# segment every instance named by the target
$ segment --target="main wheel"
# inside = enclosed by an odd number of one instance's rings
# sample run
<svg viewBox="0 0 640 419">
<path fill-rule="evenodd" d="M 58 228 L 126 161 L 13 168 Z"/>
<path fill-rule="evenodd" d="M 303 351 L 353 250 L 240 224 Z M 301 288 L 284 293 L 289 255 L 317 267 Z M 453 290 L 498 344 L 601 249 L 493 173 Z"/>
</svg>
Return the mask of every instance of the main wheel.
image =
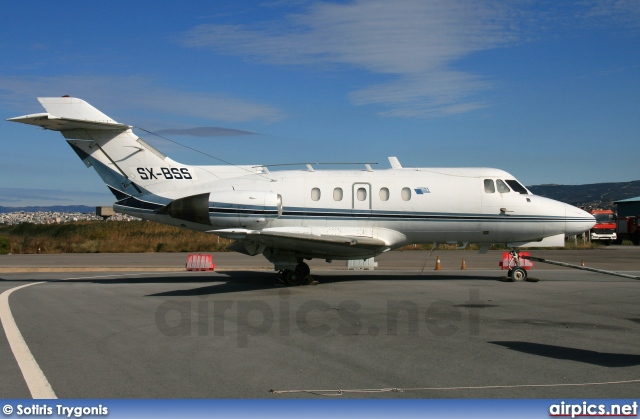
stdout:
<svg viewBox="0 0 640 419">
<path fill-rule="evenodd" d="M 527 279 L 527 272 L 524 268 L 518 267 L 511 269 L 511 278 L 515 281 L 523 281 Z"/>
<path fill-rule="evenodd" d="M 299 274 L 301 280 L 304 280 L 310 273 L 310 269 L 308 265 L 304 262 L 299 262 L 295 269 L 295 272 Z"/>
<path fill-rule="evenodd" d="M 301 275 L 297 272 L 293 270 L 287 270 L 289 269 L 283 271 L 283 279 L 286 284 L 290 286 L 295 286 L 300 285 L 302 279 Z"/>
</svg>

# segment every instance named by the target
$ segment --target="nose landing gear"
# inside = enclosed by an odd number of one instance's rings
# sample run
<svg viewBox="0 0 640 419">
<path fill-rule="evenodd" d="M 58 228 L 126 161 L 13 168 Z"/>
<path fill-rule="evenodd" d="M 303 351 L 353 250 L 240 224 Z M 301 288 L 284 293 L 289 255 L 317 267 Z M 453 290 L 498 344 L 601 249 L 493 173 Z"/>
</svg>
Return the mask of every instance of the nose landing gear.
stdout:
<svg viewBox="0 0 640 419">
<path fill-rule="evenodd" d="M 507 277 L 515 281 L 523 281 L 527 280 L 527 272 L 524 268 L 520 266 L 520 256 L 518 250 L 513 250 L 509 252 L 510 256 L 509 265 L 510 269 L 508 270 Z"/>
</svg>

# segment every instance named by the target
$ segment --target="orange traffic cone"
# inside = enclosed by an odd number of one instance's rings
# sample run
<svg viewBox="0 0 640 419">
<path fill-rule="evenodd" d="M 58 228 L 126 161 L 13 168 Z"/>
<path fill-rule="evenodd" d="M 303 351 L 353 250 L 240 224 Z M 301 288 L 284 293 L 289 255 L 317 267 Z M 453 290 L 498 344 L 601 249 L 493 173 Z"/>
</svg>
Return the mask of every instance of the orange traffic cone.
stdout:
<svg viewBox="0 0 640 419">
<path fill-rule="evenodd" d="M 581 262 L 581 266 L 585 266 L 585 263 L 583 259 Z"/>
<path fill-rule="evenodd" d="M 466 263 L 464 257 L 462 260 L 461 268 L 459 269 L 464 270 L 468 269 L 466 267 Z"/>
<path fill-rule="evenodd" d="M 436 265 L 434 270 L 442 270 L 441 262 L 439 256 L 437 256 Z"/>
</svg>

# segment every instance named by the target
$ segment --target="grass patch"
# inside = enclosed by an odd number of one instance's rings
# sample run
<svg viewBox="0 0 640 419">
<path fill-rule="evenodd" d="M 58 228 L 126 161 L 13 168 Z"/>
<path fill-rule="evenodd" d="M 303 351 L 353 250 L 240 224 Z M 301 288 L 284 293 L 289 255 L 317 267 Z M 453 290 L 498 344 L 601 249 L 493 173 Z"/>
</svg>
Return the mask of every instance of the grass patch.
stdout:
<svg viewBox="0 0 640 419">
<path fill-rule="evenodd" d="M 112 221 L 79 221 L 70 223 L 41 225 L 27 223 L 0 227 L 0 253 L 30 254 L 39 253 L 130 253 L 153 252 L 203 252 L 224 251 L 231 241 L 214 235 L 174 227 L 147 221 L 118 222 Z"/>
<path fill-rule="evenodd" d="M 8 238 L 3 236 L 0 236 L 0 254 L 8 254 L 10 251 L 10 242 Z"/>
</svg>

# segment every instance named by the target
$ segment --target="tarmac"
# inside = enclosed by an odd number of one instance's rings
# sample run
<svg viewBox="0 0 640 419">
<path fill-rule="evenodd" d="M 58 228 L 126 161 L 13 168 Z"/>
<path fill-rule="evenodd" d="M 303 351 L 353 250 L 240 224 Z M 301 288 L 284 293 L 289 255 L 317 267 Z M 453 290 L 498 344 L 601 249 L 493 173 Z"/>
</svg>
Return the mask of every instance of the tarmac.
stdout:
<svg viewBox="0 0 640 419">
<path fill-rule="evenodd" d="M 636 398 L 640 390 L 640 284 L 638 280 L 536 263 L 529 273 L 532 282 L 508 282 L 498 265 L 502 252 L 442 251 L 405 251 L 380 255 L 376 271 L 347 271 L 345 262 L 310 261 L 317 286 L 284 287 L 276 283 L 273 270 L 265 259 L 230 253 L 213 253 L 216 272 L 185 272 L 186 254 L 0 255 L 0 311 L 5 332 L 0 334 L 0 393 L 5 398 L 29 398 L 48 387 L 58 398 L 498 398 Z M 530 251 L 533 256 L 640 276 L 640 246 L 612 246 L 595 250 Z M 9 320 L 13 322 L 34 363 L 25 363 L 23 358 Z M 438 255 L 443 270 L 434 270 Z M 464 257 L 467 270 L 460 269 Z"/>
<path fill-rule="evenodd" d="M 89 254 L 20 254 L 0 255 L 0 273 L 39 272 L 152 272 L 158 271 L 171 272 L 184 271 L 189 253 L 91 253 Z M 375 258 L 378 263 L 378 270 L 398 270 L 425 271 L 434 269 L 436 258 L 440 257 L 443 270 L 457 270 L 461 267 L 463 258 L 467 269 L 498 270 L 503 251 L 493 250 L 481 255 L 478 251 L 466 250 L 434 250 L 433 252 L 425 251 L 394 251 L 385 253 Z M 584 264 L 591 267 L 608 270 L 640 270 L 640 247 L 632 246 L 610 246 L 598 249 L 578 250 L 533 250 L 530 255 L 579 265 Z M 211 253 L 217 271 L 240 270 L 272 270 L 272 265 L 261 255 L 253 257 L 233 252 Z M 315 259 L 307 262 L 313 271 L 323 270 L 346 270 L 347 262 L 338 260 L 328 263 L 323 260 Z M 558 269 L 554 266 L 535 262 L 534 270 Z"/>
</svg>

